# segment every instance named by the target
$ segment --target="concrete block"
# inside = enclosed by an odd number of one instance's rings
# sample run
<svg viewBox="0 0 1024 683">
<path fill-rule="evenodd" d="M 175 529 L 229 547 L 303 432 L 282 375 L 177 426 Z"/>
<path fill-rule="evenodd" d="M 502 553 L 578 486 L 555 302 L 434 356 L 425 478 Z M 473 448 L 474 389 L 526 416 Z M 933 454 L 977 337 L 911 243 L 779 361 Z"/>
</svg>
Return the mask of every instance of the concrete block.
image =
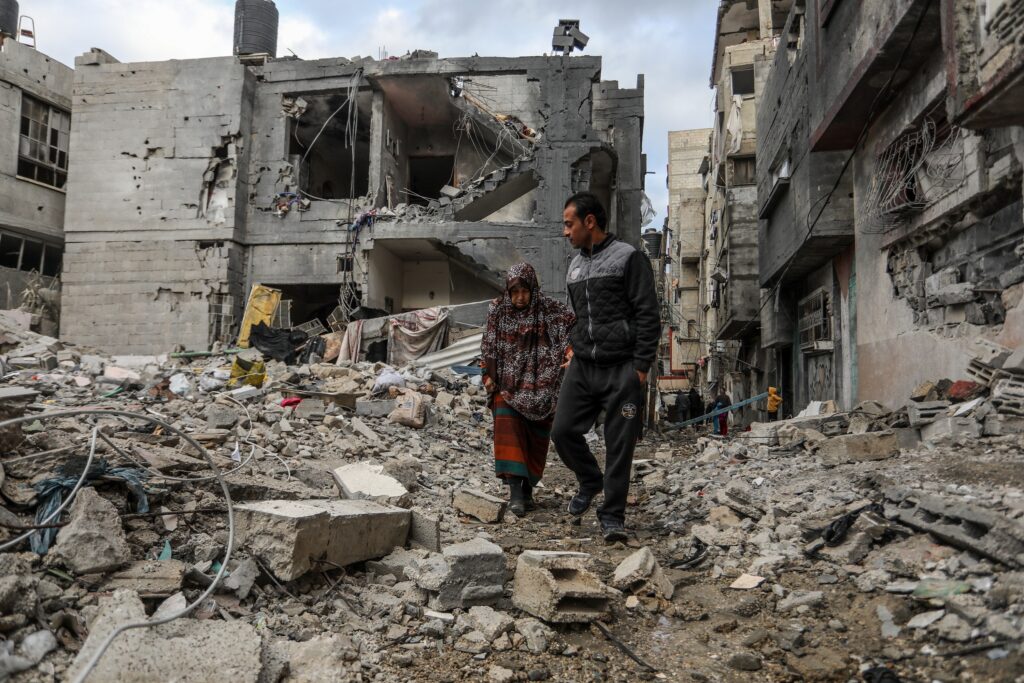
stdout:
<svg viewBox="0 0 1024 683">
<path fill-rule="evenodd" d="M 896 435 L 900 450 L 910 450 L 916 448 L 921 442 L 920 430 L 912 428 L 897 428 L 893 430 Z"/>
<path fill-rule="evenodd" d="M 434 554 L 408 568 L 405 573 L 420 587 L 432 593 L 428 605 L 433 610 L 443 611 L 480 605 L 492 604 L 502 597 L 506 573 L 505 556 L 502 548 L 480 537 L 470 541 L 446 547 L 441 554 Z"/>
<path fill-rule="evenodd" d="M 519 556 L 514 580 L 513 601 L 516 607 L 545 621 L 556 623 L 592 622 L 608 612 L 610 600 L 617 593 L 604 584 L 587 568 L 590 556 L 584 553 L 529 550 Z"/>
<path fill-rule="evenodd" d="M 945 438 L 957 436 L 971 436 L 976 437 L 981 436 L 981 425 L 972 417 L 954 417 L 946 416 L 921 428 L 921 436 L 924 441 L 933 442 Z"/>
<path fill-rule="evenodd" d="M 323 558 L 342 566 L 384 556 L 405 545 L 408 535 L 411 514 L 405 510 L 364 500 L 313 500 L 299 501 L 272 500 L 236 505 L 239 542 L 260 558 L 275 575 L 286 581 L 298 578 L 311 568 L 314 560 Z"/>
<path fill-rule="evenodd" d="M 209 620 L 179 619 L 157 627 L 133 629 L 119 635 L 100 659 L 88 680 L 124 683 L 147 683 L 158 680 L 185 683 L 200 683 L 217 680 L 229 680 L 235 683 L 256 683 L 260 678 L 262 641 L 253 626 L 240 620 L 227 622 Z M 126 623 L 144 621 L 148 618 L 143 603 L 133 591 L 117 590 L 112 596 L 100 598 L 98 614 L 90 625 L 88 637 L 67 673 L 67 681 L 75 678 L 106 638 L 116 627 Z"/>
<path fill-rule="evenodd" d="M 471 516 L 485 523 L 497 523 L 502 521 L 508 502 L 480 491 L 472 489 L 459 489 L 454 493 L 453 504 L 458 512 Z"/>
<path fill-rule="evenodd" d="M 411 512 L 411 521 L 409 535 L 409 544 L 434 552 L 441 552 L 441 539 L 440 518 L 421 509 L 413 508 Z"/>
<path fill-rule="evenodd" d="M 398 403 L 394 400 L 372 400 L 356 399 L 355 410 L 357 416 L 384 418 L 388 416 L 396 407 Z"/>
<path fill-rule="evenodd" d="M 1015 434 L 1024 434 L 1024 417 L 995 414 L 990 414 L 985 419 L 982 433 L 985 436 L 1001 436 Z"/>
<path fill-rule="evenodd" d="M 908 418 L 911 428 L 919 428 L 926 424 L 932 422 L 947 411 L 950 405 L 950 401 L 923 401 L 919 402 L 911 401 L 907 403 Z"/>
<path fill-rule="evenodd" d="M 634 593 L 643 592 L 670 600 L 674 592 L 674 586 L 664 573 L 653 553 L 649 548 L 645 547 L 635 552 L 620 563 L 614 573 L 611 583 L 613 587 L 622 590 L 627 590 Z"/>
<path fill-rule="evenodd" d="M 235 505 L 236 522 L 239 543 L 264 562 L 265 566 L 279 578 L 286 581 L 293 580 L 306 573 L 312 566 L 312 558 L 319 556 L 328 535 L 328 514 L 326 510 L 307 501 L 272 500 Z"/>
<path fill-rule="evenodd" d="M 408 490 L 396 479 L 383 473 L 383 465 L 366 462 L 361 462 L 339 467 L 333 471 L 334 478 L 342 497 L 349 499 L 373 500 L 403 507 L 409 505 L 411 499 Z"/>
<path fill-rule="evenodd" d="M 850 434 L 831 438 L 819 444 L 817 452 L 824 464 L 832 466 L 846 463 L 883 460 L 898 454 L 899 450 L 898 440 L 892 431 L 860 434 Z"/>
</svg>

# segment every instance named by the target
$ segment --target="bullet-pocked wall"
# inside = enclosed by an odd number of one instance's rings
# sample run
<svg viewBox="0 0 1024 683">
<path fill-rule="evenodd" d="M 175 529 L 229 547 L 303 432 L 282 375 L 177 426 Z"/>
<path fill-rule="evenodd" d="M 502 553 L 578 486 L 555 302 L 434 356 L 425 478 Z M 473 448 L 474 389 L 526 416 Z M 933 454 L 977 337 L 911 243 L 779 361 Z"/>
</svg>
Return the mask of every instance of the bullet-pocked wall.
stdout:
<svg viewBox="0 0 1024 683">
<path fill-rule="evenodd" d="M 600 57 L 544 57 L 444 59 L 420 51 L 400 60 L 277 60 L 245 65 L 233 57 L 125 65 L 96 49 L 78 59 L 74 93 L 73 172 L 84 180 L 70 194 L 66 330 L 70 340 L 117 352 L 156 353 L 178 346 L 205 348 L 216 338 L 230 338 L 250 286 L 257 283 L 281 287 L 301 314 L 325 319 L 344 291 L 364 306 L 394 310 L 491 297 L 499 291 L 505 269 L 520 259 L 534 263 L 548 292 L 562 295 L 569 249 L 561 235 L 561 207 L 570 193 L 588 188 L 606 197 L 613 228 L 629 242 L 638 242 L 645 167 L 642 153 L 643 78 L 634 89 L 600 81 Z M 433 287 L 423 291 L 417 269 L 431 268 Z"/>
</svg>

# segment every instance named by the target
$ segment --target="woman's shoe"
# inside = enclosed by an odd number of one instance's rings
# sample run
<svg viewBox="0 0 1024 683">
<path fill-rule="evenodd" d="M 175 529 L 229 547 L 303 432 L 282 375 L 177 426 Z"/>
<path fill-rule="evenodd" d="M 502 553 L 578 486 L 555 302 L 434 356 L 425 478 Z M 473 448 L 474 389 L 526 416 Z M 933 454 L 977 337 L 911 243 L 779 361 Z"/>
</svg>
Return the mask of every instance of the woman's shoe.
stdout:
<svg viewBox="0 0 1024 683">
<path fill-rule="evenodd" d="M 537 505 L 533 498 L 533 486 L 528 479 L 524 479 L 523 482 L 524 502 L 526 511 L 532 511 L 537 509 Z"/>
<path fill-rule="evenodd" d="M 508 479 L 510 491 L 508 510 L 518 516 L 524 515 L 526 511 L 526 496 L 524 488 L 525 479 L 518 477 L 512 477 Z"/>
</svg>

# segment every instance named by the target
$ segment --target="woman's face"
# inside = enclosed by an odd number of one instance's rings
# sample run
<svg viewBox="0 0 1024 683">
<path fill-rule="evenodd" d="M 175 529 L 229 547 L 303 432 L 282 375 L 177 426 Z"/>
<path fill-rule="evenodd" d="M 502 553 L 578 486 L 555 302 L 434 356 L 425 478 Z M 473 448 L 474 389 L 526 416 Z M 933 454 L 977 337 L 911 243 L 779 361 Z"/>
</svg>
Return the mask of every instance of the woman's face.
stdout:
<svg viewBox="0 0 1024 683">
<path fill-rule="evenodd" d="M 531 298 L 530 290 L 524 287 L 520 284 L 516 283 L 509 288 L 509 292 L 512 303 L 516 309 L 523 310 L 529 306 Z"/>
</svg>

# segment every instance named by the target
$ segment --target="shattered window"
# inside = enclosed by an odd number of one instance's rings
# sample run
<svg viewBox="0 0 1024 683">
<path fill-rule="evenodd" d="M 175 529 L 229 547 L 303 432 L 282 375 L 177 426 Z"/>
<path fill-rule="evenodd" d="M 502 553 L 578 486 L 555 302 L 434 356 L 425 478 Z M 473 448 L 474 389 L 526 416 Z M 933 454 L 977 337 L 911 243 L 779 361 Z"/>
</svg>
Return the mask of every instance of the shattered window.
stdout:
<svg viewBox="0 0 1024 683">
<path fill-rule="evenodd" d="M 32 180 L 61 189 L 65 187 L 67 182 L 68 154 L 70 131 L 70 114 L 27 95 L 23 95 L 20 125 L 19 152 L 17 175 Z"/>
</svg>

